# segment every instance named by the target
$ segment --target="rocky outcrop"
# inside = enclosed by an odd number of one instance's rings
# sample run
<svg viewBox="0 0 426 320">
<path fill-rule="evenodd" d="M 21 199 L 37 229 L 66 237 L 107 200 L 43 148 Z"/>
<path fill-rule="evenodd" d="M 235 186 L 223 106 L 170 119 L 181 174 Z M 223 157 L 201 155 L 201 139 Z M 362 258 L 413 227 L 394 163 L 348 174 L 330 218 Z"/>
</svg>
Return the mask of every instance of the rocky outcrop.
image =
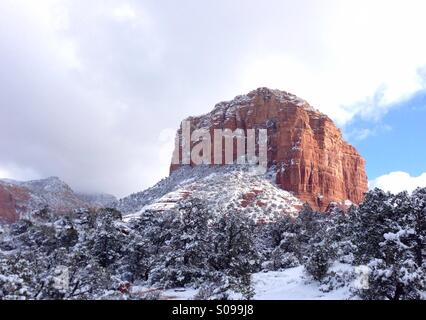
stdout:
<svg viewBox="0 0 426 320">
<path fill-rule="evenodd" d="M 307 202 L 315 209 L 325 211 L 331 202 L 344 203 L 360 203 L 363 199 L 364 194 L 368 189 L 368 182 L 365 170 L 365 161 L 354 147 L 343 140 L 341 132 L 329 117 L 312 108 L 306 101 L 286 92 L 264 88 L 260 88 L 245 95 L 236 97 L 233 101 L 218 103 L 212 112 L 202 116 L 187 118 L 191 123 L 191 129 L 207 128 L 212 134 L 214 129 L 267 129 L 268 135 L 268 167 L 274 169 L 276 174 L 276 183 L 283 189 L 291 192 L 300 199 Z M 171 165 L 171 172 L 175 171 L 181 165 Z M 179 145 L 180 157 L 182 152 Z"/>
<path fill-rule="evenodd" d="M 0 186 L 0 222 L 4 222 L 11 223 L 15 222 L 18 218 L 19 217 L 16 208 L 16 203 L 15 199 L 10 191 Z"/>
<path fill-rule="evenodd" d="M 147 211 L 159 213 L 176 209 L 181 201 L 203 201 L 203 206 L 216 215 L 225 214 L 230 211 L 235 211 L 243 214 L 259 224 L 271 222 L 284 215 L 295 217 L 303 206 L 302 202 L 290 193 L 277 187 L 266 175 L 258 175 L 248 166 L 226 166 L 216 167 L 198 166 L 193 168 L 183 167 L 178 170 L 174 171 L 172 175 L 164 179 L 151 188 L 139 193 L 134 194 L 120 200 L 116 208 L 122 212 L 126 222 L 139 218 Z"/>
<path fill-rule="evenodd" d="M 55 176 L 50 178 L 23 182 L 11 180 L 0 180 L 0 222 L 15 222 L 18 218 L 42 209 L 48 207 L 54 212 L 60 214 L 82 209 L 96 209 L 107 206 L 116 200 L 113 196 L 103 194 L 99 195 L 77 194 L 65 183 Z"/>
</svg>

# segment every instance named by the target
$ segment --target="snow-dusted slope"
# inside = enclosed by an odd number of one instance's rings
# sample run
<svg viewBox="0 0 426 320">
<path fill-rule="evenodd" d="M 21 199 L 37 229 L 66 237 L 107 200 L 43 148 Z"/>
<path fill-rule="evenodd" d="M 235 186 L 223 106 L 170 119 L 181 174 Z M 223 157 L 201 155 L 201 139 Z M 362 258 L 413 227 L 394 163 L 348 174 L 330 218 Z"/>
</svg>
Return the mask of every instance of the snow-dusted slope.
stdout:
<svg viewBox="0 0 426 320">
<path fill-rule="evenodd" d="M 7 179 L 0 180 L 0 188 L 4 196 L 2 201 L 0 201 L 0 208 L 7 207 L 15 213 L 18 217 L 22 217 L 35 211 L 48 207 L 57 213 L 63 213 L 84 208 L 99 208 L 115 202 L 115 197 L 107 195 L 95 195 L 77 194 L 63 181 L 56 177 L 51 177 L 46 179 L 27 181 L 18 181 Z"/>
<path fill-rule="evenodd" d="M 153 187 L 143 192 L 132 195 L 119 201 L 116 207 L 126 215 L 127 220 L 138 217 L 141 213 L 147 210 L 162 211 L 173 208 L 180 199 L 203 198 L 214 212 L 222 212 L 233 209 L 243 212 L 258 222 L 269 221 L 280 215 L 296 215 L 303 204 L 290 193 L 277 187 L 267 175 L 258 175 L 253 168 L 228 166 L 222 167 L 210 167 L 201 166 L 193 168 L 183 167 Z"/>
<path fill-rule="evenodd" d="M 307 275 L 303 266 L 300 266 L 279 271 L 260 272 L 252 275 L 252 283 L 255 294 L 252 300 L 356 300 L 360 299 L 350 291 L 356 282 L 349 281 L 345 284 L 343 283 L 335 288 L 327 290 L 327 287 L 312 279 Z M 153 291 L 157 292 L 160 300 L 192 300 L 196 299 L 198 290 L 194 288 L 175 288 L 164 290 L 140 286 L 136 286 L 131 289 L 134 295 L 142 295 Z M 331 271 L 342 278 L 350 278 L 353 273 L 353 266 L 344 264 L 337 263 L 332 266 Z M 230 298 L 237 300 L 242 299 L 240 294 L 230 292 Z"/>
<path fill-rule="evenodd" d="M 256 294 L 254 300 L 340 300 L 357 299 L 350 292 L 351 287 L 347 285 L 331 290 L 327 290 L 321 286 L 319 282 L 312 280 L 306 273 L 303 266 L 291 268 L 282 271 L 268 272 L 262 272 L 253 274 L 252 279 Z M 348 277 L 353 271 L 353 267 L 349 265 L 339 264 L 335 264 L 331 270 L 342 277 Z"/>
<path fill-rule="evenodd" d="M 14 198 L 16 202 L 16 209 L 20 215 L 32 212 L 32 211 L 42 209 L 47 206 L 53 210 L 59 212 L 86 207 L 88 205 L 78 198 L 73 191 L 67 184 L 56 177 L 49 177 L 51 178 L 23 182 L 12 180 L 0 180 L 0 186 L 4 188 L 10 192 L 10 196 Z"/>
<path fill-rule="evenodd" d="M 117 198 L 114 196 L 109 194 L 99 193 L 76 193 L 76 195 L 79 199 L 88 204 L 94 207 L 99 208 L 103 208 L 112 206 L 117 202 Z"/>
</svg>

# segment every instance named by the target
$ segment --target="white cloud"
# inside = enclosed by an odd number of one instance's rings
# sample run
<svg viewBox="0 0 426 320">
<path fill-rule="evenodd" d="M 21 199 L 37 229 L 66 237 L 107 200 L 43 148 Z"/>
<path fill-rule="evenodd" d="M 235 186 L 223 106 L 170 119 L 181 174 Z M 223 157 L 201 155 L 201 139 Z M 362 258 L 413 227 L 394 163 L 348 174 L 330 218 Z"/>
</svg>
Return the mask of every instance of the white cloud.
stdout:
<svg viewBox="0 0 426 320">
<path fill-rule="evenodd" d="M 419 187 L 426 187 L 426 173 L 421 174 L 420 176 L 414 177 L 407 173 L 398 171 L 399 172 L 392 172 L 386 175 L 382 176 L 370 181 L 370 188 L 377 188 L 394 193 L 398 193 L 404 191 L 412 192 Z"/>
<path fill-rule="evenodd" d="M 388 125 L 384 124 L 379 124 L 381 125 L 376 125 L 370 128 L 355 128 L 347 132 L 344 132 L 344 136 L 349 140 L 357 141 L 361 141 L 366 139 L 370 137 L 378 135 L 378 134 L 388 132 L 392 130 L 392 127 Z"/>
<path fill-rule="evenodd" d="M 29 180 L 42 178 L 31 168 L 26 168 L 18 167 L 14 165 L 10 165 L 6 167 L 0 167 L 0 179 L 8 179 L 25 180 Z"/>
<path fill-rule="evenodd" d="M 270 55 L 270 43 L 264 43 L 265 50 L 258 50 L 245 60 L 246 75 L 244 79 L 244 87 L 258 86 L 263 83 L 269 86 L 289 88 L 309 101 L 321 110 L 327 113 L 342 126 L 357 115 L 370 119 L 375 119 L 386 113 L 391 105 L 409 97 L 417 91 L 425 88 L 424 81 L 420 75 L 419 70 L 426 65 L 426 43 L 420 41 L 423 32 L 426 28 L 426 21 L 422 15 L 426 10 L 426 2 L 413 0 L 405 2 L 392 0 L 388 1 L 380 0 L 374 1 L 363 0 L 359 1 L 319 1 L 327 10 L 318 14 L 324 14 L 325 23 L 321 18 L 315 21 L 301 20 L 306 24 L 306 28 L 302 28 L 297 24 L 291 26 L 292 32 L 300 33 L 301 41 L 305 41 L 306 45 L 293 46 L 287 42 L 285 30 L 281 39 L 279 33 L 272 32 L 273 37 L 265 35 L 267 42 L 282 43 L 283 49 Z M 315 38 L 322 39 L 315 43 Z"/>
<path fill-rule="evenodd" d="M 253 0 L 218 1 L 130 0 L 124 1 L 42 0 L 1 0 L 0 5 L 0 88 L 0 167 L 9 169 L 11 163 L 17 168 L 31 168 L 31 174 L 24 169 L 9 170 L 10 174 L 22 177 L 58 175 L 77 189 L 107 191 L 121 196 L 147 187 L 168 173 L 168 147 L 157 139 L 166 128 L 177 128 L 182 118 L 207 112 L 220 100 L 229 99 L 260 86 L 268 86 L 293 92 L 305 99 L 343 125 L 358 115 L 373 120 L 387 112 L 391 104 L 425 87 L 426 45 L 424 39 L 426 2 L 422 0 L 355 1 L 327 0 L 273 0 L 261 2 Z M 158 162 L 159 153 L 164 160 Z"/>
<path fill-rule="evenodd" d="M 131 6 L 127 4 L 124 4 L 120 6 L 113 9 L 113 16 L 117 18 L 118 20 L 122 21 L 129 20 L 133 20 L 137 18 L 137 15 L 135 11 Z"/>
</svg>

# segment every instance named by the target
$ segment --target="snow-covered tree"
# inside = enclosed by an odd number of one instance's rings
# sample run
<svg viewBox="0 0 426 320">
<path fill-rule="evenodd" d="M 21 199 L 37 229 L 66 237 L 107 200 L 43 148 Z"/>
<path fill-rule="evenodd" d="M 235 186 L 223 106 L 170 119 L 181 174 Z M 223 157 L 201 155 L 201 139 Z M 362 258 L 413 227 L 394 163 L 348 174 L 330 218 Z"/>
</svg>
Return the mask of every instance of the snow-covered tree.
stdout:
<svg viewBox="0 0 426 320">
<path fill-rule="evenodd" d="M 320 281 L 320 280 L 324 279 L 328 272 L 331 265 L 333 256 L 330 250 L 325 243 L 321 242 L 317 243 L 312 243 L 309 251 L 309 255 L 304 263 L 307 273 L 312 276 L 314 280 Z"/>
<path fill-rule="evenodd" d="M 420 299 L 425 293 L 426 189 L 418 189 L 411 195 L 404 193 L 393 195 L 377 189 L 369 192 L 360 206 L 353 206 L 345 213 L 336 206 L 326 214 L 314 212 L 307 204 L 297 217 L 281 216 L 271 223 L 254 223 L 254 215 L 238 210 L 238 201 L 233 203 L 224 213 L 202 199 L 192 198 L 180 201 L 174 209 L 163 212 L 147 210 L 130 223 L 122 221 L 120 212 L 112 209 L 90 210 L 57 214 L 47 208 L 31 214 L 14 224 L 0 227 L 0 299 L 105 299 L 142 298 L 132 296 L 131 286 L 140 284 L 158 287 L 194 286 L 200 288 L 199 297 L 209 299 L 229 299 L 231 292 L 239 292 L 246 300 L 254 297 L 251 275 L 259 270 L 278 270 L 303 264 L 308 274 L 328 289 L 351 284 L 353 279 L 351 275 L 339 278 L 329 267 L 336 261 L 363 267 L 369 271 L 369 286 L 356 291 L 359 297 L 366 299 Z"/>
<path fill-rule="evenodd" d="M 287 216 L 282 216 L 272 223 L 271 223 L 257 227 L 256 238 L 258 243 L 257 247 L 260 252 L 263 253 L 263 259 L 267 262 L 263 263 L 263 268 L 270 270 L 277 270 L 296 266 L 300 264 L 298 257 L 299 257 L 299 241 L 298 236 L 300 227 L 296 223 L 294 218 Z"/>
<path fill-rule="evenodd" d="M 383 240 L 383 235 L 392 231 L 391 226 L 391 222 L 395 219 L 394 212 L 395 212 L 392 203 L 392 195 L 379 189 L 374 189 L 366 194 L 364 202 L 359 207 L 356 211 L 352 212 L 350 218 L 352 225 L 352 242 L 356 245 L 355 252 L 355 257 L 356 263 L 361 265 L 368 263 L 371 259 L 379 256 L 381 248 L 380 244 Z"/>
<path fill-rule="evenodd" d="M 421 266 L 426 273 L 426 270 L 426 203 L 426 188 L 419 188 L 412 193 L 411 200 L 411 209 L 404 217 L 404 223 L 410 227 L 414 231 L 412 235 L 409 240 L 414 252 L 415 260 L 418 266 Z"/>
<path fill-rule="evenodd" d="M 100 265 L 102 267 L 106 268 L 112 265 L 116 261 L 118 260 L 123 252 L 124 240 L 123 234 L 115 227 L 114 222 L 121 220 L 121 214 L 117 211 L 113 209 L 105 209 L 99 214 L 97 222 L 96 231 L 93 238 L 92 254 Z"/>
<path fill-rule="evenodd" d="M 238 276 L 251 272 L 257 268 L 258 264 L 258 256 L 254 246 L 254 230 L 255 226 L 253 221 L 236 211 L 231 211 L 218 217 L 212 227 L 212 232 L 213 254 L 209 257 L 210 265 L 216 270 L 226 271 L 227 274 Z"/>
<path fill-rule="evenodd" d="M 194 284 L 204 282 L 208 274 L 207 264 L 207 260 L 210 253 L 211 243 L 209 236 L 209 225 L 212 219 L 212 215 L 203 201 L 199 199 L 194 198 L 190 200 L 184 200 L 179 203 L 174 214 L 174 220 L 171 225 L 170 236 L 166 244 L 162 249 L 162 260 L 160 265 L 156 268 L 154 277 L 158 279 L 164 286 L 169 287 L 184 286 L 188 284 Z"/>
<path fill-rule="evenodd" d="M 370 271 L 368 288 L 358 289 L 358 294 L 365 299 L 388 299 L 392 300 L 409 299 L 417 299 L 421 297 L 421 291 L 425 289 L 424 272 L 422 268 L 422 234 L 424 230 L 422 226 L 422 201 L 423 195 L 421 190 L 417 190 L 411 197 L 406 191 L 395 196 L 377 189 L 368 193 L 365 201 L 360 207 L 355 217 L 356 225 L 357 254 L 359 262 L 367 265 Z"/>
<path fill-rule="evenodd" d="M 306 262 L 310 255 L 310 248 L 313 243 L 318 243 L 323 241 L 325 224 L 324 226 L 325 219 L 324 214 L 313 211 L 309 205 L 306 203 L 296 220 L 298 235 L 297 240 L 299 248 L 299 252 L 298 253 L 300 261 Z"/>
<path fill-rule="evenodd" d="M 369 279 L 369 285 L 367 289 L 357 291 L 361 297 L 367 299 L 387 299 L 391 300 L 410 299 L 419 299 L 421 296 L 421 291 L 424 287 L 424 275 L 420 267 L 416 264 L 414 255 L 411 247 L 407 245 L 407 240 L 412 234 L 412 230 L 406 229 L 401 229 L 394 233 L 388 233 L 384 235 L 384 241 L 380 243 L 381 248 L 380 257 L 371 259 L 368 265 L 370 270 Z"/>
</svg>

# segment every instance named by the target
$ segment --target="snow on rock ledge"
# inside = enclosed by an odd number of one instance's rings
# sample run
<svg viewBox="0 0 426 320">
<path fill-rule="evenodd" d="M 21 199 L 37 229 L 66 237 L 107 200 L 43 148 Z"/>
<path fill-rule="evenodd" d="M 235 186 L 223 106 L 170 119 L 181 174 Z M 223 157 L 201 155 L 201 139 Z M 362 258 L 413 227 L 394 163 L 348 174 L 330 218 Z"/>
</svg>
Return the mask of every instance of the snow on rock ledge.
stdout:
<svg viewBox="0 0 426 320">
<path fill-rule="evenodd" d="M 314 209 L 325 211 L 331 202 L 343 203 L 348 200 L 355 204 L 362 202 L 365 193 L 368 189 L 368 182 L 365 170 L 365 161 L 354 147 L 345 142 L 340 131 L 334 124 L 332 120 L 309 105 L 306 101 L 286 92 L 264 88 L 260 88 L 245 95 L 237 96 L 234 100 L 220 103 L 215 106 L 212 112 L 198 117 L 190 117 L 192 129 L 209 129 L 212 134 L 214 129 L 268 129 L 268 165 L 276 167 L 276 182 L 283 189 L 291 192 L 300 199 L 309 203 Z M 180 165 L 171 165 L 171 172 L 178 169 Z M 236 150 L 234 150 L 234 161 L 236 158 Z M 182 135 L 180 129 L 177 134 Z"/>
<path fill-rule="evenodd" d="M 120 200 L 117 209 L 129 213 L 123 218 L 127 221 L 136 218 L 142 213 L 148 210 L 161 212 L 175 207 L 179 200 L 184 199 L 197 198 L 204 199 L 211 210 L 216 213 L 225 212 L 229 210 L 237 210 L 249 216 L 258 223 L 264 223 L 272 221 L 277 217 L 284 215 L 296 215 L 304 204 L 290 193 L 277 187 L 274 182 L 268 179 L 267 175 L 257 175 L 248 167 L 229 166 L 223 167 L 212 167 L 200 166 L 195 168 L 183 167 L 176 171 L 168 178 L 160 182 L 152 188 L 145 191 Z"/>
</svg>

